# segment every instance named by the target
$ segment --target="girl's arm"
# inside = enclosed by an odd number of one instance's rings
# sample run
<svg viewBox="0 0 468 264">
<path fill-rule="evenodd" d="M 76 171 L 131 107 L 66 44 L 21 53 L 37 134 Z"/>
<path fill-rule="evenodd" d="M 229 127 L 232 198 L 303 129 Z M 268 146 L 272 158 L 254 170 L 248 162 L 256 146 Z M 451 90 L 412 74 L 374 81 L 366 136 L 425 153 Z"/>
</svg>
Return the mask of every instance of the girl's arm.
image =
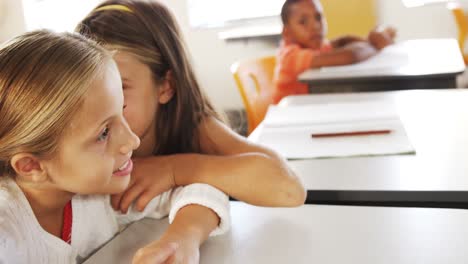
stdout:
<svg viewBox="0 0 468 264">
<path fill-rule="evenodd" d="M 208 235 L 218 226 L 219 220 L 218 216 L 209 208 L 193 204 L 184 207 L 178 211 L 174 220 L 164 234 L 159 240 L 154 242 L 139 250 L 134 257 L 133 263 L 183 263 L 196 264 L 199 260 L 199 248 L 203 242 L 207 239 Z"/>
<path fill-rule="evenodd" d="M 387 46 L 393 44 L 396 34 L 396 29 L 392 27 L 385 27 L 379 26 L 369 32 L 367 38 L 363 38 L 358 36 L 352 35 L 345 35 L 334 39 L 330 41 L 331 46 L 335 49 L 345 48 L 347 46 L 352 43 L 359 42 L 367 42 L 373 47 L 377 50 L 381 50 Z"/>
<path fill-rule="evenodd" d="M 199 126 L 201 150 L 207 154 L 184 154 L 171 156 L 176 184 L 186 185 L 196 182 L 207 183 L 223 191 L 236 199 L 252 204 L 262 206 L 298 206 L 304 203 L 306 192 L 302 184 L 296 175 L 288 166 L 283 158 L 274 151 L 262 146 L 253 143 L 238 135 L 225 125 L 214 118 L 209 117 Z"/>
<path fill-rule="evenodd" d="M 257 206 L 288 207 L 302 205 L 307 195 L 302 184 L 296 175 L 288 166 L 285 160 L 272 150 L 250 142 L 235 133 L 222 123 L 211 117 L 205 119 L 199 127 L 200 143 L 203 154 L 179 154 L 164 156 L 154 156 L 135 160 L 135 166 L 128 189 L 122 194 L 112 196 L 112 204 L 114 208 L 126 212 L 131 204 L 136 200 L 136 209 L 142 211 L 154 197 L 176 186 L 183 186 L 195 183 L 206 183 L 220 190 L 234 198 Z"/>
<path fill-rule="evenodd" d="M 329 52 L 320 53 L 314 56 L 312 61 L 311 68 L 318 68 L 326 66 L 333 66 L 346 65 L 356 63 L 364 60 L 376 54 L 377 52 L 376 48 L 373 45 L 366 41 L 357 41 L 346 45 L 341 48 L 335 49 Z"/>
<path fill-rule="evenodd" d="M 120 224 L 124 224 L 136 221 L 144 217 L 154 217 L 158 218 L 168 215 L 169 222 L 171 223 L 161 238 L 139 250 L 135 255 L 133 263 L 189 263 L 197 264 L 199 257 L 199 247 L 206 240 L 209 235 L 214 236 L 223 234 L 229 230 L 230 226 L 229 198 L 222 192 L 209 185 L 197 183 L 183 187 L 174 188 L 160 195 L 149 203 L 143 212 L 138 212 L 132 211 L 124 215 L 118 215 L 118 220 Z"/>
<path fill-rule="evenodd" d="M 331 46 L 335 49 L 341 48 L 351 43 L 361 41 L 367 41 L 363 38 L 358 36 L 350 35 L 345 35 L 336 38 L 330 41 Z"/>
</svg>

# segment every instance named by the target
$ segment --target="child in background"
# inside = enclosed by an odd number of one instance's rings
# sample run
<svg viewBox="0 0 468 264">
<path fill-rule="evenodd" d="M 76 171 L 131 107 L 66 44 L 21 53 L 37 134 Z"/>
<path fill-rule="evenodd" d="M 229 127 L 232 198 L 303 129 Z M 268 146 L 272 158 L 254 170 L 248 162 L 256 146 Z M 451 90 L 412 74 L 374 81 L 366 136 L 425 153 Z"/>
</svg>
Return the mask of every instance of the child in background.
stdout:
<svg viewBox="0 0 468 264">
<path fill-rule="evenodd" d="M 286 0 L 281 11 L 281 17 L 283 24 L 283 30 L 282 34 L 283 38 L 278 55 L 277 64 L 274 77 L 275 89 L 273 99 L 274 103 L 278 103 L 284 96 L 299 94 L 308 94 L 308 85 L 298 82 L 298 75 L 309 68 L 317 68 L 325 66 L 333 66 L 351 64 L 367 59 L 375 54 L 381 49 L 393 43 L 396 31 L 392 28 L 378 28 L 370 32 L 368 38 L 364 39 L 356 36 L 345 36 L 329 41 L 325 39 L 327 32 L 327 25 L 321 4 L 319 0 Z"/>
<path fill-rule="evenodd" d="M 229 220 L 227 195 L 206 184 L 195 184 L 171 190 L 153 199 L 142 213 L 131 210 L 125 215 L 115 213 L 110 204 L 109 194 L 122 192 L 129 185 L 132 168 L 131 152 L 139 146 L 140 140 L 130 129 L 123 115 L 123 96 L 121 79 L 116 65 L 108 51 L 79 35 L 53 33 L 46 31 L 35 31 L 15 38 L 0 48 L 0 145 L 0 263 L 45 263 L 50 264 L 79 263 L 115 235 L 121 226 L 148 216 L 158 218 L 168 215 L 172 223 L 162 238 L 141 249 L 137 254 L 133 263 L 197 263 L 200 243 L 211 233 L 217 234 L 227 231 Z"/>
<path fill-rule="evenodd" d="M 77 27 L 78 32 L 99 42 L 109 49 L 116 52 L 115 59 L 122 77 L 124 97 L 124 115 L 131 128 L 141 139 L 141 145 L 134 153 L 135 171 L 132 175 L 130 186 L 123 195 L 112 197 L 114 208 L 120 208 L 124 213 L 136 199 L 136 207 L 141 211 L 152 197 L 177 186 L 181 186 L 198 182 L 210 184 L 238 200 L 261 206 L 297 206 L 304 203 L 306 193 L 301 183 L 283 159 L 274 151 L 252 143 L 235 133 L 223 123 L 200 87 L 189 62 L 179 29 L 174 18 L 167 8 L 156 1 L 118 0 L 104 2 L 89 14 Z"/>
</svg>

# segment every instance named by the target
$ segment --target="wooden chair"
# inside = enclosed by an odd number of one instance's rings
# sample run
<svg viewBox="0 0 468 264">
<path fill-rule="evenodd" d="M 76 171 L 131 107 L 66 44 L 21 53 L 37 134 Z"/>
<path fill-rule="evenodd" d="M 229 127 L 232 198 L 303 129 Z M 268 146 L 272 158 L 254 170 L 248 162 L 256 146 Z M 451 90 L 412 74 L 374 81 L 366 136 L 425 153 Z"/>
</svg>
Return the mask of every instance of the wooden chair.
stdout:
<svg viewBox="0 0 468 264">
<path fill-rule="evenodd" d="M 275 56 L 267 56 L 269 57 L 264 57 L 240 61 L 235 63 L 231 67 L 231 71 L 235 80 L 244 104 L 248 121 L 248 133 L 250 134 L 264 118 L 269 105 L 273 103 L 273 79 L 276 60 Z"/>
<path fill-rule="evenodd" d="M 457 23 L 458 35 L 458 42 L 466 65 L 467 63 L 468 65 L 468 52 L 466 48 L 465 48 L 468 43 L 466 43 L 466 39 L 468 36 L 468 21 L 463 8 L 460 4 L 456 3 L 450 3 L 446 5 L 451 11 L 455 19 L 456 25 Z"/>
</svg>

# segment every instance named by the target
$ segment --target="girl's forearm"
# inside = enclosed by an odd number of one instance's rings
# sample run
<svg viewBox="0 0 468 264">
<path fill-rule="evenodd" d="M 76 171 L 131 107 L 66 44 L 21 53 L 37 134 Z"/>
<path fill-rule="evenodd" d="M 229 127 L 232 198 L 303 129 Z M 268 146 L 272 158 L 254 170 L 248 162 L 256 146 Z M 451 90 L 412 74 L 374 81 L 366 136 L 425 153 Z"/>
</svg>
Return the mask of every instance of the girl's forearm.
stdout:
<svg viewBox="0 0 468 264">
<path fill-rule="evenodd" d="M 366 41 L 361 41 L 363 42 L 355 42 L 348 45 L 344 48 L 352 52 L 353 54 L 354 59 L 354 63 L 359 62 L 365 60 L 374 55 L 378 52 L 377 51 L 374 46 L 370 43 Z"/>
<path fill-rule="evenodd" d="M 351 43 L 359 41 L 365 41 L 365 39 L 361 37 L 352 35 L 346 35 L 333 39 L 331 42 L 332 47 L 336 49 L 337 48 L 341 48 Z"/>
<path fill-rule="evenodd" d="M 174 171 L 176 184 L 181 185 L 186 185 L 198 182 L 209 184 L 219 189 L 234 198 L 248 203 L 260 206 L 297 206 L 303 204 L 305 199 L 306 193 L 302 184 L 286 164 L 277 157 L 255 152 L 256 153 L 249 153 L 225 156 L 221 156 L 197 154 L 180 154 L 171 156 L 171 161 Z"/>
<path fill-rule="evenodd" d="M 161 239 L 168 242 L 185 243 L 190 244 L 195 247 L 199 247 L 208 237 L 211 232 L 218 226 L 220 220 L 216 213 L 210 209 L 206 207 L 194 204 L 183 207 L 179 210 L 176 215 L 173 222 L 170 225 Z"/>
<path fill-rule="evenodd" d="M 367 41 L 358 41 L 345 45 L 345 46 L 319 55 L 315 57 L 311 64 L 311 68 L 318 68 L 326 66 L 332 66 L 347 65 L 356 63 L 364 60 L 376 54 L 377 52 L 375 48 Z"/>
<path fill-rule="evenodd" d="M 138 250 L 135 255 L 132 263 L 198 263 L 199 259 L 199 250 L 200 246 L 208 237 L 212 230 L 214 230 L 220 221 L 216 213 L 209 208 L 197 205 L 188 205 L 179 209 L 173 221 L 161 238 Z"/>
</svg>

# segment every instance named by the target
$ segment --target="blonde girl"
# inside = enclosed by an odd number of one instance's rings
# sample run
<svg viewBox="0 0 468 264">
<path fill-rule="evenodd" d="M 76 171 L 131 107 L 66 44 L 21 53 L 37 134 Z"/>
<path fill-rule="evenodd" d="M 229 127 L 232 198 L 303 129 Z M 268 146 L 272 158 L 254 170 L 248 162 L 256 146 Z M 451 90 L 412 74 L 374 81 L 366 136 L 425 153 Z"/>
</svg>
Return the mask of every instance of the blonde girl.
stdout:
<svg viewBox="0 0 468 264">
<path fill-rule="evenodd" d="M 203 184 L 195 184 L 165 192 L 151 201 L 141 214 L 130 209 L 126 215 L 116 214 L 111 207 L 108 194 L 123 192 L 128 186 L 133 165 L 131 159 L 132 151 L 139 147 L 140 140 L 130 129 L 122 113 L 124 102 L 120 75 L 110 53 L 94 43 L 78 35 L 35 31 L 15 38 L 0 48 L 0 263 L 79 263 L 114 236 L 124 224 L 146 217 L 160 218 L 168 215 L 172 223 L 164 235 L 158 240 L 141 249 L 134 258 L 134 263 L 198 263 L 199 245 L 210 235 L 226 232 L 229 221 L 227 196 L 213 187 Z"/>
</svg>

